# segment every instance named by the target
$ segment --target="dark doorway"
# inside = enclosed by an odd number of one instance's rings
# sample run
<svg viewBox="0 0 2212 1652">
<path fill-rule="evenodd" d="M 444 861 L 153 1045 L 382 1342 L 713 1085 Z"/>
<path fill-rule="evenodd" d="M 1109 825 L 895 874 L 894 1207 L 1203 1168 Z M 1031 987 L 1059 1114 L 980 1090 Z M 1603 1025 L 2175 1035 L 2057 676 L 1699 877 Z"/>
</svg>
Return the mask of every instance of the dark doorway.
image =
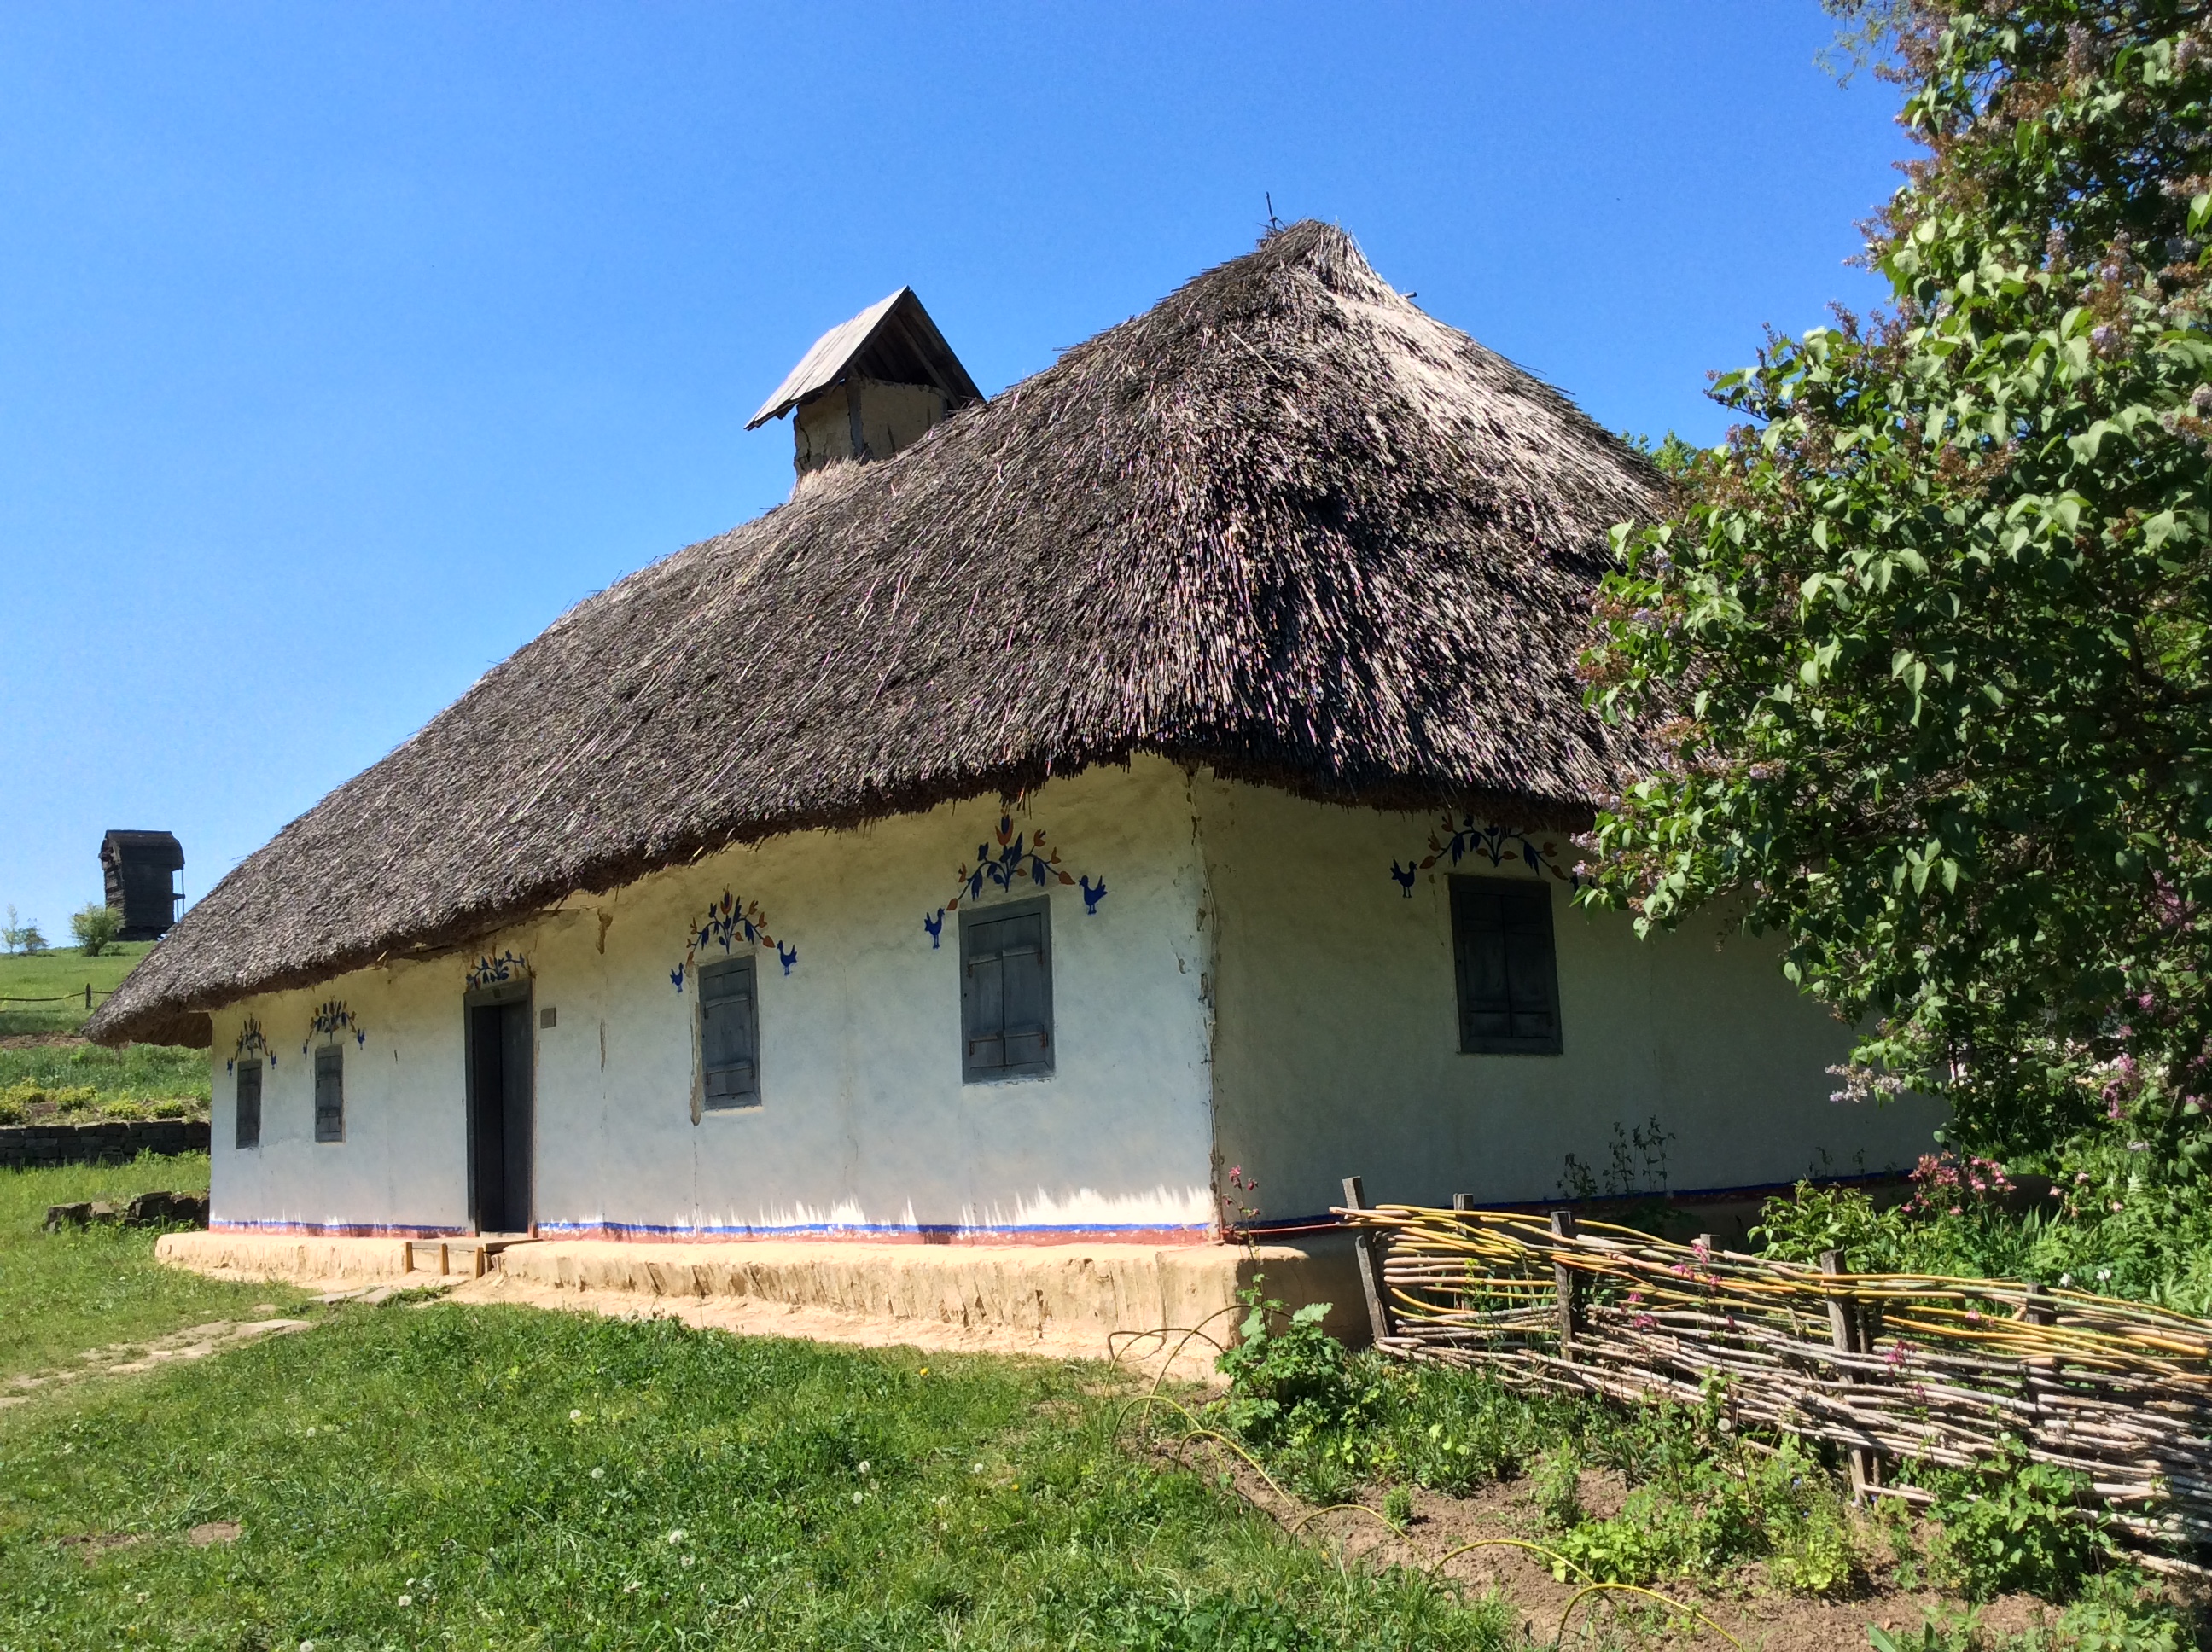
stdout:
<svg viewBox="0 0 2212 1652">
<path fill-rule="evenodd" d="M 480 1233 L 527 1232 L 532 1218 L 532 1034 L 527 986 L 519 986 L 497 997 L 489 994 L 466 1000 L 470 1177 L 474 1220 Z"/>
</svg>

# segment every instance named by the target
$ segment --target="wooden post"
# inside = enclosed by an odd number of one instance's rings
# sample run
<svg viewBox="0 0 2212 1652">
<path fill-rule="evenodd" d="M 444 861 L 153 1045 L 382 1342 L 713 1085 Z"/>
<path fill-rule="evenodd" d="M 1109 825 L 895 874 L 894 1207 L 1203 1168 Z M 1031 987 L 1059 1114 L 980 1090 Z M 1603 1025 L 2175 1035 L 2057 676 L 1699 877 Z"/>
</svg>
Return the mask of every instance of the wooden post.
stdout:
<svg viewBox="0 0 2212 1652">
<path fill-rule="evenodd" d="M 1841 1352 L 1853 1353 L 1864 1351 L 1857 1332 L 1851 1304 L 1833 1291 L 1827 1297 L 1832 1345 Z M 1854 1504 L 1863 1504 L 1868 1500 L 1868 1489 L 1875 1481 L 1870 1455 L 1863 1448 L 1853 1447 L 1849 1451 L 1850 1478 Z M 1832 1249 L 1821 1253 L 1820 1263 L 1822 1274 L 1833 1277 L 1842 1273 L 1840 1252 Z M 1853 1380 L 1848 1369 L 1838 1366 L 1838 1380 L 1847 1385 Z"/>
<path fill-rule="evenodd" d="M 1379 1348 L 1390 1333 L 1379 1255 L 1374 1234 L 1366 1229 L 1354 1228 L 1354 1245 L 1359 1274 L 1375 1345 Z M 1352 1210 L 1365 1210 L 1363 1178 L 1356 1175 L 1345 1178 L 1342 1183 L 1345 1207 Z"/>
<path fill-rule="evenodd" d="M 1562 1250 L 1555 1248 L 1553 1266 L 1558 1327 L 1561 1358 L 1572 1360 L 1579 1315 L 1577 1281 L 1573 1270 L 1562 1260 Z M 1571 1210 L 1560 1209 L 1550 1212 L 1550 1229 L 1555 1241 L 1571 1241 L 1577 1235 L 1576 1218 Z"/>
<path fill-rule="evenodd" d="M 1695 1236 L 1694 1245 L 1705 1251 L 1709 1255 L 1718 1252 L 1720 1248 L 1717 1236 L 1711 1233 L 1702 1233 Z"/>
<path fill-rule="evenodd" d="M 88 1014 L 92 1007 L 93 987 L 88 981 L 85 986 L 84 993 L 85 1009 Z"/>
<path fill-rule="evenodd" d="M 1452 1207 L 1455 1212 L 1469 1212 L 1474 1209 L 1474 1195 L 1468 1193 L 1462 1193 L 1453 1194 Z"/>
<path fill-rule="evenodd" d="M 2027 1324 L 2047 1327 L 2056 1323 L 2056 1311 L 2048 1293 L 2039 1283 L 2031 1279 L 2026 1283 L 2022 1314 L 2023 1319 Z"/>
</svg>

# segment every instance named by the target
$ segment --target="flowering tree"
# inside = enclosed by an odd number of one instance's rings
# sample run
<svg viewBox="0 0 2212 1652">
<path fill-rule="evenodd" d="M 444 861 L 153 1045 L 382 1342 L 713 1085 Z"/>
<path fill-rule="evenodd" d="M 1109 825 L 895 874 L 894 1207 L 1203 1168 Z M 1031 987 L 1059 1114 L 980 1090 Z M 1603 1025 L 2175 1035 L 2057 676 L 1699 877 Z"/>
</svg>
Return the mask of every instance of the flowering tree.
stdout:
<svg viewBox="0 0 2212 1652">
<path fill-rule="evenodd" d="M 1631 787 L 1598 823 L 1595 900 L 1627 905 L 1645 929 L 1733 900 L 1750 928 L 1783 935 L 1789 975 L 1861 1027 L 1859 1090 L 1908 1082 L 1948 1096 L 1957 1144 L 2010 1152 L 2047 1147 L 2108 1112 L 2196 1142 L 2212 1086 L 2206 972 L 2212 943 L 2212 586 L 2207 463 L 2212 349 L 2204 303 L 2212 221 L 2212 23 L 2203 0 L 1893 0 L 1844 4 L 1889 31 L 1905 126 L 1926 150 L 1869 231 L 1867 261 L 1892 284 L 1889 312 L 1767 342 L 1756 366 L 1720 380 L 1716 394 L 1747 420 L 1718 449 L 1672 455 L 1677 506 L 1662 525 L 1615 535 L 1621 570 L 1607 582 L 1589 677 L 1605 712 L 1652 720 L 1669 762 Z"/>
</svg>

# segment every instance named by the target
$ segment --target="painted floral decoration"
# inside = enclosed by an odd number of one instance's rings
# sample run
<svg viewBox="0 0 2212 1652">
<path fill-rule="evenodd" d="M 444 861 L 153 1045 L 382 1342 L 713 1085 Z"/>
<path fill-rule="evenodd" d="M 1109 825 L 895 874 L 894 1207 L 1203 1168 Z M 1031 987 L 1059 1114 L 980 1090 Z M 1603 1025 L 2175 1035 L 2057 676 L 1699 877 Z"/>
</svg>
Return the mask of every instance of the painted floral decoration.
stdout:
<svg viewBox="0 0 2212 1652">
<path fill-rule="evenodd" d="M 1095 915 L 1099 902 L 1109 891 L 1103 878 L 1094 884 L 1087 873 L 1079 878 L 1062 869 L 1057 849 L 1048 847 L 1043 828 L 1026 835 L 1015 831 L 1010 816 L 1002 815 L 996 835 L 996 851 L 988 844 L 978 844 L 974 866 L 963 864 L 958 872 L 959 886 L 952 898 L 933 914 L 924 915 L 923 925 L 934 949 L 939 946 L 945 913 L 957 909 L 963 899 L 973 902 L 988 886 L 1011 891 L 1020 883 L 1043 889 L 1054 883 L 1080 888 L 1087 915 Z"/>
<path fill-rule="evenodd" d="M 312 1016 L 308 1035 L 301 1046 L 302 1056 L 307 1055 L 314 1040 L 319 1036 L 334 1036 L 342 1032 L 351 1032 L 358 1047 L 365 1044 L 365 1030 L 343 1001 L 332 999 L 318 1005 Z"/>
<path fill-rule="evenodd" d="M 475 991 L 496 984 L 529 976 L 532 973 L 526 957 L 508 950 L 497 956 L 482 955 L 466 973 L 467 990 Z"/>
<path fill-rule="evenodd" d="M 257 1017 L 247 1017 L 243 1023 L 235 1044 L 233 1056 L 226 1065 L 226 1072 L 234 1072 L 238 1061 L 266 1055 L 272 1068 L 276 1063 L 273 1051 L 267 1042 Z"/>
<path fill-rule="evenodd" d="M 1455 867 L 1464 857 L 1486 856 L 1492 866 L 1500 866 L 1509 859 L 1522 861 L 1532 870 L 1579 887 L 1578 875 L 1559 865 L 1558 842 L 1553 839 L 1538 842 L 1514 827 L 1496 824 L 1478 825 L 1471 815 L 1462 816 L 1456 828 L 1449 813 L 1443 817 L 1439 830 L 1430 835 L 1427 856 L 1402 867 L 1394 858 L 1389 874 L 1401 886 L 1403 896 L 1410 900 L 1418 874 L 1446 859 Z"/>
<path fill-rule="evenodd" d="M 687 976 L 694 971 L 697 953 L 712 945 L 719 945 L 726 955 L 740 941 L 775 952 L 785 975 L 790 973 L 799 957 L 795 949 L 776 942 L 767 930 L 765 918 L 757 902 L 742 902 L 726 890 L 719 902 L 709 904 L 704 918 L 690 932 L 684 962 L 671 971 L 672 985 L 680 993 Z"/>
</svg>

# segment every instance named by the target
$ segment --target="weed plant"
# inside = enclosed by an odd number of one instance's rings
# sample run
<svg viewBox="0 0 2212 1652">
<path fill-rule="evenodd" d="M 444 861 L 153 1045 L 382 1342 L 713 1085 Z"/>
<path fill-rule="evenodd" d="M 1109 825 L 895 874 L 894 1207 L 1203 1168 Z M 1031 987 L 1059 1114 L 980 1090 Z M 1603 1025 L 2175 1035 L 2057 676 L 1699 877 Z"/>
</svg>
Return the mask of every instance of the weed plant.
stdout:
<svg viewBox="0 0 2212 1652">
<path fill-rule="evenodd" d="M 1340 1569 L 1198 1474 L 1168 1469 L 1116 1443 L 1121 1393 L 1103 1391 L 1099 1366 L 842 1348 L 531 1309 L 388 1305 L 337 1309 L 323 1327 L 89 1394 L 64 1394 L 0 1415 L 0 1643 L 68 1649 L 139 1643 L 352 1649 L 390 1646 L 1133 1649 L 1133 1652 L 1320 1652 L 1323 1649 L 1497 1649 L 1517 1643 L 1517 1621 L 1497 1601 L 1462 1605 L 1413 1575 Z M 236 1543 L 196 1549 L 185 1538 L 201 1521 L 240 1523 Z M 135 1539 L 86 1561 L 87 1534 Z"/>
</svg>

